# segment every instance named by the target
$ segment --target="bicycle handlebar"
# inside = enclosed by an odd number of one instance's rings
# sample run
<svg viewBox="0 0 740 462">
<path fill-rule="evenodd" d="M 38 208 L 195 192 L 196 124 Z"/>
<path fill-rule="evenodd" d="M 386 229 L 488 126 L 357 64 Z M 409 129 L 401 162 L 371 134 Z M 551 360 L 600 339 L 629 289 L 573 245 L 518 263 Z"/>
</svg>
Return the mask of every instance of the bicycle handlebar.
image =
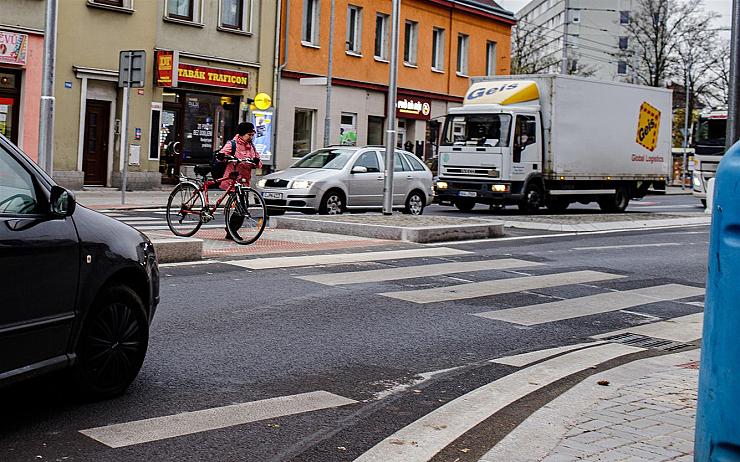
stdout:
<svg viewBox="0 0 740 462">
<path fill-rule="evenodd" d="M 259 164 L 260 160 L 259 158 L 240 159 L 234 156 L 224 155 L 224 161 L 238 164 L 241 163 L 249 163 L 255 165 L 255 166 Z"/>
</svg>

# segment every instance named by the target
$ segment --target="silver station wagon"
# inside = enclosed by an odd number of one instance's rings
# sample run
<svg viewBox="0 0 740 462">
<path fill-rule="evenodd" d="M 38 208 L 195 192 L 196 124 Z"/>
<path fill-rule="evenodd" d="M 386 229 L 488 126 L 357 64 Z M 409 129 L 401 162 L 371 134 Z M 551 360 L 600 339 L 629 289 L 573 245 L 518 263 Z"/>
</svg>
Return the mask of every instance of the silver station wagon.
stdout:
<svg viewBox="0 0 740 462">
<path fill-rule="evenodd" d="M 319 149 L 306 155 L 288 169 L 264 176 L 257 183 L 257 188 L 262 194 L 270 214 L 279 215 L 289 209 L 306 213 L 339 214 L 349 210 L 365 210 L 382 209 L 383 204 L 384 168 L 385 147 L 358 147 L 339 146 Z M 404 213 L 420 215 L 426 205 L 433 201 L 432 173 L 419 159 L 409 152 L 397 150 L 395 154 L 393 192 L 393 209 L 402 209 Z"/>
</svg>

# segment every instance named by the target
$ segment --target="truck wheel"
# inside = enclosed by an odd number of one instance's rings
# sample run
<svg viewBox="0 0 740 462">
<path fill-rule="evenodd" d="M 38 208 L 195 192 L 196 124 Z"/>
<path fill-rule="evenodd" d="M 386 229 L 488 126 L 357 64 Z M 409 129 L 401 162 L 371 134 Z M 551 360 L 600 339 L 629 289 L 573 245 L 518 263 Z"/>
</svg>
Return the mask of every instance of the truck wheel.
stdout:
<svg viewBox="0 0 740 462">
<path fill-rule="evenodd" d="M 565 211 L 569 206 L 570 202 L 560 199 L 552 199 L 547 203 L 547 208 L 550 212 L 557 213 L 561 213 Z"/>
<path fill-rule="evenodd" d="M 459 210 L 464 212 L 468 212 L 472 210 L 475 206 L 476 204 L 474 200 L 468 199 L 456 199 L 454 202 L 455 207 Z"/>
<path fill-rule="evenodd" d="M 607 213 L 620 213 L 624 212 L 628 205 L 630 200 L 630 198 L 627 192 L 626 188 L 617 188 L 615 195 L 610 195 L 598 200 L 598 203 L 601 210 Z"/>
<path fill-rule="evenodd" d="M 542 204 L 542 192 L 540 186 L 534 183 L 531 183 L 527 185 L 524 196 L 518 204 L 519 210 L 525 213 L 531 214 L 537 213 Z"/>
</svg>

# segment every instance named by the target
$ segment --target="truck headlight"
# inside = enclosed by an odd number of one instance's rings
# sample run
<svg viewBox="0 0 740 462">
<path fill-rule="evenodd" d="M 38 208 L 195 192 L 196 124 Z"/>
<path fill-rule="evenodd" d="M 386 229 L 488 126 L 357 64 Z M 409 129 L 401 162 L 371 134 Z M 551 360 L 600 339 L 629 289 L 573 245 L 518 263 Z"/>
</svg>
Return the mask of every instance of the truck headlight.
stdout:
<svg viewBox="0 0 740 462">
<path fill-rule="evenodd" d="M 436 184 L 437 189 L 447 189 L 448 187 L 448 183 L 444 181 L 438 181 Z"/>
<path fill-rule="evenodd" d="M 501 193 L 508 192 L 510 187 L 509 184 L 495 184 L 491 186 L 491 191 Z"/>
<path fill-rule="evenodd" d="M 257 183 L 257 186 L 260 188 L 264 188 L 266 184 L 267 180 L 263 178 L 264 179 L 260 179 Z"/>
<path fill-rule="evenodd" d="M 313 183 L 312 181 L 306 180 L 294 180 L 291 185 L 291 189 L 308 189 Z"/>
</svg>

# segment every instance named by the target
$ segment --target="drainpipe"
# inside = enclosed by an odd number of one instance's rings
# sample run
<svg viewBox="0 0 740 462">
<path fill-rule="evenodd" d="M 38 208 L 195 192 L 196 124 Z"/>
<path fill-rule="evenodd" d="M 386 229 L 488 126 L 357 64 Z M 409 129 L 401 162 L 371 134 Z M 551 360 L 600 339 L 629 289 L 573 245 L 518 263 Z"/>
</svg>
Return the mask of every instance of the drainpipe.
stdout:
<svg viewBox="0 0 740 462">
<path fill-rule="evenodd" d="M 282 73 L 288 62 L 288 45 L 290 18 L 290 0 L 285 0 L 285 18 L 283 42 L 283 63 L 278 66 L 280 59 L 280 32 L 282 19 L 281 15 L 282 13 L 281 9 L 283 0 L 278 0 L 277 5 L 277 20 L 275 38 L 275 70 L 273 86 L 274 103 L 273 120 L 273 140 L 272 144 L 273 156 L 273 165 L 276 171 L 277 169 L 278 112 L 280 107 L 280 92 Z"/>
</svg>

